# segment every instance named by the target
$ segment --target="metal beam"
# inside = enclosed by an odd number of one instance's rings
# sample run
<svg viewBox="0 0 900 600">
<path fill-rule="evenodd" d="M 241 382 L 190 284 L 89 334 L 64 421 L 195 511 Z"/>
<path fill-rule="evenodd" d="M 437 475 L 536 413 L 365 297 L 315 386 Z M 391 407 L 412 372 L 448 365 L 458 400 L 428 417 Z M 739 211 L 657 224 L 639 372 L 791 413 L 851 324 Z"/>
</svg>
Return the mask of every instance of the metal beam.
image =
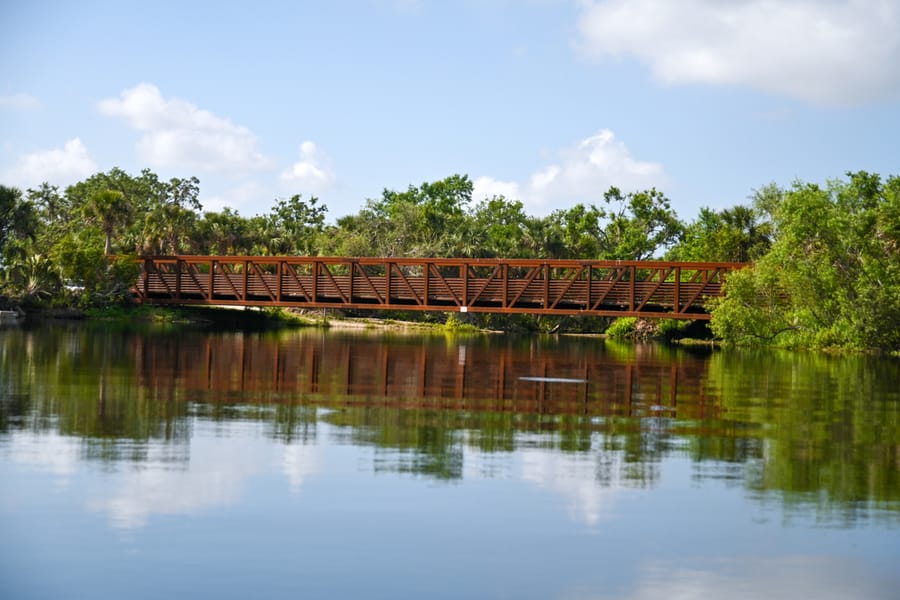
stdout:
<svg viewBox="0 0 900 600">
<path fill-rule="evenodd" d="M 747 266 L 743 263 L 710 263 L 658 261 L 598 261 L 533 259 L 387 258 L 208 256 L 147 256 L 137 259 L 143 269 L 133 289 L 138 301 L 150 304 L 191 304 L 325 308 L 413 310 L 490 312 L 520 314 L 664 317 L 707 320 L 706 299 L 722 295 L 722 284 L 728 272 Z M 692 273 L 686 282 L 681 280 L 684 271 Z M 605 274 L 594 282 L 596 273 Z"/>
</svg>

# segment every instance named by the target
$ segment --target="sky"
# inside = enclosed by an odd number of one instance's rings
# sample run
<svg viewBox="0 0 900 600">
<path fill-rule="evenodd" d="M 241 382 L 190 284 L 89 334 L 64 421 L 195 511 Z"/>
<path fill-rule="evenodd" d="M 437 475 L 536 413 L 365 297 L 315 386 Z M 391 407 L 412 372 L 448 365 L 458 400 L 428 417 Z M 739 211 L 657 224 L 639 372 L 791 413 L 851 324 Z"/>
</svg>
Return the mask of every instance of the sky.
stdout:
<svg viewBox="0 0 900 600">
<path fill-rule="evenodd" d="M 692 221 L 703 206 L 719 209 L 749 202 L 754 190 L 771 183 L 824 182 L 858 170 L 900 176 L 900 0 L 411 0 L 196 2 L 0 0 L 0 183 L 26 189 L 45 181 L 63 187 L 116 166 L 136 175 L 147 167 L 163 178 L 198 176 L 204 210 L 235 209 L 244 216 L 266 213 L 278 198 L 316 196 L 328 207 L 330 220 L 356 212 L 381 193 L 465 173 L 474 183 L 474 201 L 497 194 L 522 201 L 528 213 L 538 216 L 579 203 L 600 203 L 610 185 L 627 192 L 654 187 L 664 192 L 681 218 Z"/>
</svg>

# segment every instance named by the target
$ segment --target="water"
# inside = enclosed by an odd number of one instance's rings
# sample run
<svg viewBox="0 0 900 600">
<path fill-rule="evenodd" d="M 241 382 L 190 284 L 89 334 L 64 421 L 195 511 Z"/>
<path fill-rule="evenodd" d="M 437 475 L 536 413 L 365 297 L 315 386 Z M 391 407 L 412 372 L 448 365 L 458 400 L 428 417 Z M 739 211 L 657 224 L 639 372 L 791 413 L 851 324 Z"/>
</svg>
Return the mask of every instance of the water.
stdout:
<svg viewBox="0 0 900 600">
<path fill-rule="evenodd" d="M 200 596 L 224 598 L 733 598 L 900 598 L 900 360 L 771 352 L 691 352 L 581 338 L 449 338 L 337 332 L 136 334 L 81 327 L 0 328 L 0 598 L 146 598 Z"/>
</svg>

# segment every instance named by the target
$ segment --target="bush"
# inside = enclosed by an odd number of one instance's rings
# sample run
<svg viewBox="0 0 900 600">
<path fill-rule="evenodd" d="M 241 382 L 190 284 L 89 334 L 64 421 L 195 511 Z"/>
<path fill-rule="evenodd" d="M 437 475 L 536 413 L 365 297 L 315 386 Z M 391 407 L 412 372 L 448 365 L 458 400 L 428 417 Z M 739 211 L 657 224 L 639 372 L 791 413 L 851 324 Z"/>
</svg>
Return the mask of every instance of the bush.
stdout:
<svg viewBox="0 0 900 600">
<path fill-rule="evenodd" d="M 660 319 L 657 323 L 657 328 L 658 334 L 667 340 L 672 340 L 684 337 L 686 330 L 690 327 L 692 322 L 688 320 L 672 319 Z"/>
<path fill-rule="evenodd" d="M 449 313 L 444 324 L 444 327 L 447 332 L 458 333 L 475 333 L 479 331 L 477 327 L 469 323 L 464 322 L 459 318 L 458 313 Z"/>
<path fill-rule="evenodd" d="M 638 319 L 635 317 L 621 317 L 612 322 L 605 332 L 608 337 L 616 339 L 632 339 L 635 337 L 636 327 Z"/>
</svg>

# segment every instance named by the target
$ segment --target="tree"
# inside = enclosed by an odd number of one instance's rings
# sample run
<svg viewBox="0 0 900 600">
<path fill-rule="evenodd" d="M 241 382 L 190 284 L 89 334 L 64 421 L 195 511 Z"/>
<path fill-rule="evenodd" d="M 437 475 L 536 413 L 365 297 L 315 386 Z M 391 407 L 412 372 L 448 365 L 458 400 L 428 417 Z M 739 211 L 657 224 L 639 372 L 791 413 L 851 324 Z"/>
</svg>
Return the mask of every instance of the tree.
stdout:
<svg viewBox="0 0 900 600">
<path fill-rule="evenodd" d="M 324 231 L 325 216 L 328 208 L 323 204 L 319 204 L 319 199 L 313 195 L 307 203 L 299 194 L 293 196 L 289 199 L 278 200 L 267 222 L 270 237 L 273 245 L 272 249 L 274 254 L 315 255 L 317 248 L 317 237 Z"/>
<path fill-rule="evenodd" d="M 85 208 L 87 217 L 97 223 L 105 237 L 104 250 L 104 255 L 110 255 L 113 234 L 121 227 L 127 223 L 130 217 L 130 208 L 122 192 L 108 189 L 95 192 L 91 195 Z"/>
<path fill-rule="evenodd" d="M 568 209 L 562 209 L 552 212 L 547 219 L 546 223 L 551 234 L 545 237 L 545 255 L 554 258 L 584 258 L 591 259 L 599 257 L 603 250 L 604 237 L 603 222 L 607 217 L 606 213 L 593 205 L 578 204 Z"/>
<path fill-rule="evenodd" d="M 675 243 L 681 234 L 683 226 L 665 195 L 653 188 L 646 190 L 624 194 L 616 187 L 611 187 L 604 195 L 604 203 L 608 206 L 601 213 L 606 221 L 601 234 L 601 243 L 598 258 L 617 260 L 644 260 L 650 258 L 657 252 Z"/>
<path fill-rule="evenodd" d="M 711 262 L 746 262 L 759 259 L 767 252 L 771 244 L 771 223 L 761 221 L 759 211 L 746 206 L 739 205 L 732 208 L 717 211 L 704 207 L 696 220 L 686 227 L 680 241 L 666 256 L 672 260 Z"/>
<path fill-rule="evenodd" d="M 831 181 L 825 186 L 797 181 L 781 198 L 768 196 L 765 207 L 777 235 L 770 251 L 754 266 L 752 275 L 730 277 L 725 287 L 726 295 L 712 311 L 712 328 L 726 341 L 744 341 L 753 324 L 769 319 L 783 323 L 786 327 L 776 327 L 772 339 L 785 345 L 900 348 L 900 229 L 897 224 L 900 213 L 900 177 L 889 177 L 885 182 L 876 174 L 848 173 L 849 181 Z M 771 310 L 764 294 L 753 295 L 740 290 L 744 277 L 775 282 L 784 303 Z"/>
<path fill-rule="evenodd" d="M 510 201 L 501 196 L 496 196 L 490 199 L 483 200 L 476 206 L 472 215 L 473 227 L 472 237 L 480 241 L 483 249 L 482 255 L 486 257 L 513 257 L 522 252 L 522 242 L 528 217 L 524 212 L 523 205 L 520 201 Z"/>
<path fill-rule="evenodd" d="M 70 204 L 67 196 L 60 193 L 58 186 L 53 186 L 44 181 L 37 189 L 28 188 L 27 192 L 28 200 L 34 204 L 43 227 L 55 226 L 64 223 L 68 223 L 71 216 Z"/>
<path fill-rule="evenodd" d="M 136 245 L 141 253 L 166 254 L 180 254 L 184 249 L 196 244 L 194 237 L 195 226 L 202 208 L 199 198 L 199 181 L 195 176 L 185 179 L 173 178 L 168 182 L 159 182 L 155 175 L 145 170 L 139 183 L 146 194 L 141 201 L 141 209 L 145 215 Z"/>
<path fill-rule="evenodd" d="M 247 254 L 251 252 L 252 244 L 248 220 L 240 216 L 238 212 L 226 207 L 220 212 L 206 212 L 196 225 L 197 247 L 199 253 L 217 255 L 228 255 Z"/>
<path fill-rule="evenodd" d="M 20 189 L 0 185 L 0 268 L 14 255 L 21 255 L 23 251 L 23 246 L 26 242 L 35 238 L 38 225 L 36 212 L 32 203 L 24 200 Z"/>
<path fill-rule="evenodd" d="M 413 186 L 402 192 L 385 189 L 380 200 L 368 200 L 363 216 L 365 221 L 374 224 L 379 235 L 378 245 L 382 247 L 384 256 L 439 256 L 448 254 L 452 246 L 447 234 L 464 226 L 468 205 L 471 200 L 473 185 L 466 175 L 453 175 L 440 181 Z"/>
</svg>

